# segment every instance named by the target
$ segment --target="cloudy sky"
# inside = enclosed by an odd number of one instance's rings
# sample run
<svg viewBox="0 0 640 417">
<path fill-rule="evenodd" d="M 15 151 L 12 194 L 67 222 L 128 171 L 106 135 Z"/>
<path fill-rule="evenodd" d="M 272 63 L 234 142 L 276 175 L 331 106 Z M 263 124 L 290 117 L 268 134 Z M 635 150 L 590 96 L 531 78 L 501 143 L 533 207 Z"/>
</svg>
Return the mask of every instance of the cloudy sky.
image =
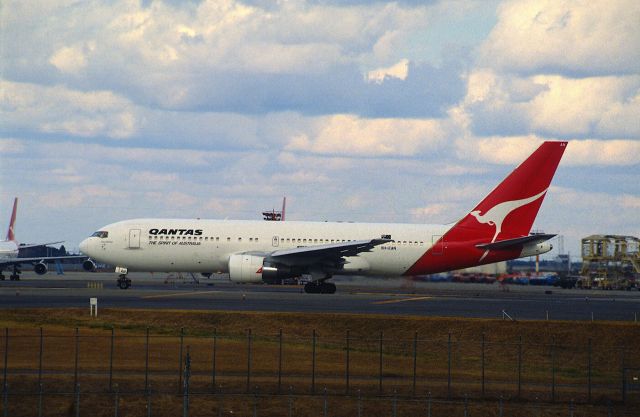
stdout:
<svg viewBox="0 0 640 417">
<path fill-rule="evenodd" d="M 543 140 L 569 140 L 568 148 L 534 228 L 564 235 L 564 249 L 578 255 L 580 238 L 595 233 L 640 234 L 640 1 L 530 1 L 465 0 L 384 2 L 355 0 L 313 1 L 229 0 L 3 1 L 0 6 L 0 222 L 8 222 L 13 196 L 21 197 L 16 236 L 23 242 L 65 239 L 70 248 L 102 225 L 127 218 L 155 216 L 260 219 L 260 210 L 277 208 L 286 194 L 290 220 L 338 220 L 388 222 L 449 223 L 464 215 Z"/>
</svg>

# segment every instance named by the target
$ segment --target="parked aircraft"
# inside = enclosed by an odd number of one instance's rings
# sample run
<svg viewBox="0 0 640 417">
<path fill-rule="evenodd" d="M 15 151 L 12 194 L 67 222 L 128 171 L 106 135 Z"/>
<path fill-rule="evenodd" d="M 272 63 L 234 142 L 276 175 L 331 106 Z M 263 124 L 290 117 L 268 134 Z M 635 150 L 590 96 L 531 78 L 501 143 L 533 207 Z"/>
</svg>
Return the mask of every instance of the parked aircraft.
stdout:
<svg viewBox="0 0 640 417">
<path fill-rule="evenodd" d="M 39 275 L 45 274 L 48 270 L 47 263 L 59 260 L 78 258 L 87 258 L 83 256 L 65 256 L 43 257 L 19 257 L 19 249 L 32 247 L 45 246 L 60 243 L 63 241 L 36 244 L 20 245 L 16 240 L 14 231 L 17 212 L 18 198 L 14 198 L 13 208 L 7 233 L 6 239 L 0 242 L 0 280 L 5 280 L 5 275 L 1 272 L 8 267 L 12 267 L 12 273 L 9 280 L 20 280 L 20 265 L 25 264 L 29 264 L 34 266 L 34 271 Z"/>
<path fill-rule="evenodd" d="M 436 273 L 545 253 L 553 248 L 548 240 L 556 235 L 529 233 L 568 142 L 544 142 L 472 210 L 453 225 L 395 224 L 287 221 L 281 222 L 143 218 L 118 222 L 104 226 L 80 244 L 81 251 L 96 261 L 116 266 L 119 287 L 124 289 L 131 286 L 128 271 L 169 272 L 226 272 L 234 282 L 273 282 L 302 275 L 310 275 L 312 280 L 304 287 L 307 293 L 334 293 L 337 286 L 327 281 L 334 275 L 410 276 Z M 85 265 L 91 270 L 93 263 L 90 259 Z"/>
</svg>

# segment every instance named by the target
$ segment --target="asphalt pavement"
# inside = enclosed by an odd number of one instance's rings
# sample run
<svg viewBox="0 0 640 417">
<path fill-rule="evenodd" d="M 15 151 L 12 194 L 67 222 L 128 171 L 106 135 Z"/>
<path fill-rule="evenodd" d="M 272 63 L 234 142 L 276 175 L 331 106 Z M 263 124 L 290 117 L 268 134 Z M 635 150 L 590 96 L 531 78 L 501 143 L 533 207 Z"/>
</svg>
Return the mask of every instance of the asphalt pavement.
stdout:
<svg viewBox="0 0 640 417">
<path fill-rule="evenodd" d="M 490 284 L 440 283 L 415 282 L 405 279 L 382 279 L 338 277 L 334 280 L 338 288 L 337 294 L 305 294 L 300 286 L 280 286 L 232 283 L 223 275 L 210 278 L 196 277 L 197 281 L 187 274 L 182 276 L 162 274 L 130 274 L 134 286 L 124 291 L 116 287 L 116 275 L 111 273 L 68 272 L 64 275 L 24 273 L 21 281 L 0 281 L 0 308 L 50 308 L 89 307 L 89 298 L 97 297 L 99 308 L 129 308 L 284 312 L 343 313 L 423 316 L 436 317 L 498 318 L 521 320 L 594 320 L 634 321 L 640 317 L 640 291 L 626 291 L 565 290 L 555 287 Z"/>
</svg>

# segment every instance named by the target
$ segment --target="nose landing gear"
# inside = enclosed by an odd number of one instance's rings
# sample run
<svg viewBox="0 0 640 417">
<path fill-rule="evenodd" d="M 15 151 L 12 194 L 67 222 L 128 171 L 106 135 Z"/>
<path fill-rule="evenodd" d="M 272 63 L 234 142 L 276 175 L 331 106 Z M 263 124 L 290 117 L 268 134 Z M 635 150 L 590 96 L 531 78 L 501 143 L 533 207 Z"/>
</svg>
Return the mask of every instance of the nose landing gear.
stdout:
<svg viewBox="0 0 640 417">
<path fill-rule="evenodd" d="M 128 279 L 126 275 L 127 274 L 121 274 L 118 279 L 117 282 L 118 287 L 121 289 L 128 289 L 131 285 L 131 279 Z"/>
</svg>

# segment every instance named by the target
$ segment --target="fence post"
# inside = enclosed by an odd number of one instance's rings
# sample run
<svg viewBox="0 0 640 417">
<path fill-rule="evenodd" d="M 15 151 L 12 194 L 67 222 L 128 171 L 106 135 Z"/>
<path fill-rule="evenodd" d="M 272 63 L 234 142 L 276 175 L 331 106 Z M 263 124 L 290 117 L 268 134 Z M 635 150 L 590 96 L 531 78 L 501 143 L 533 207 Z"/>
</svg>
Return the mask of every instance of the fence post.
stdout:
<svg viewBox="0 0 640 417">
<path fill-rule="evenodd" d="M 293 387 L 291 386 L 289 386 L 288 405 L 288 417 L 292 417 L 293 415 Z"/>
<path fill-rule="evenodd" d="M 8 385 L 4 383 L 2 392 L 3 396 L 3 417 L 8 417 Z"/>
<path fill-rule="evenodd" d="M 362 402 L 361 391 L 362 390 L 358 389 L 358 403 L 357 405 L 358 417 L 362 417 Z"/>
<path fill-rule="evenodd" d="M 145 350 L 145 394 L 148 390 L 148 383 L 149 361 L 149 327 L 146 328 Z"/>
<path fill-rule="evenodd" d="M 392 406 L 392 411 L 393 417 L 397 417 L 397 389 L 394 389 L 394 392 Z"/>
<path fill-rule="evenodd" d="M 247 363 L 246 386 L 246 393 L 249 394 L 250 392 L 251 366 L 252 348 L 252 330 L 248 328 L 247 335 Z"/>
<path fill-rule="evenodd" d="M 427 395 L 427 417 L 431 417 L 431 409 L 432 403 L 431 405 L 432 399 L 431 392 L 429 391 Z"/>
<path fill-rule="evenodd" d="M 179 355 L 179 364 L 178 373 L 179 379 L 178 388 L 178 392 L 179 394 L 182 388 L 182 383 L 183 361 L 183 353 L 184 331 L 184 327 L 182 327 L 180 331 Z"/>
<path fill-rule="evenodd" d="M 555 364 L 555 337 L 556 336 L 552 337 L 551 351 L 552 369 L 552 390 L 551 401 L 555 403 L 555 371 L 556 373 Z"/>
<path fill-rule="evenodd" d="M 259 396 L 259 387 L 257 386 L 255 386 L 254 393 L 253 412 L 253 417 L 257 417 L 257 413 Z"/>
<path fill-rule="evenodd" d="M 283 333 L 281 327 L 279 330 L 279 336 L 278 341 L 279 345 L 278 366 L 278 380 L 277 391 L 279 395 L 281 391 L 282 370 L 283 348 Z"/>
<path fill-rule="evenodd" d="M 151 385 L 149 385 L 149 389 L 146 391 L 147 403 L 147 417 L 151 417 L 152 415 L 152 409 L 151 396 L 152 394 L 151 389 L 152 391 Z"/>
<path fill-rule="evenodd" d="M 591 402 L 592 386 L 592 340 L 590 337 L 588 340 L 588 400 L 589 404 Z"/>
<path fill-rule="evenodd" d="M 481 339 L 481 395 L 484 399 L 485 393 L 485 334 L 483 331 Z"/>
<path fill-rule="evenodd" d="M 626 401 L 626 377 L 625 372 L 625 348 L 623 345 L 621 348 L 621 369 L 622 385 L 621 383 L 622 402 L 625 403 Z"/>
<path fill-rule="evenodd" d="M 43 405 L 43 385 L 41 384 L 39 384 L 38 401 L 38 417 L 42 417 Z"/>
<path fill-rule="evenodd" d="M 383 388 L 382 389 L 383 369 L 383 331 L 380 331 L 379 340 L 379 393 L 382 394 Z"/>
<path fill-rule="evenodd" d="M 115 396 L 114 413 L 114 417 L 118 417 L 119 413 L 119 393 L 118 384 L 116 384 L 115 387 Z"/>
<path fill-rule="evenodd" d="M 40 327 L 40 334 L 39 355 L 39 361 L 38 380 L 38 384 L 41 385 L 42 383 L 42 377 L 43 357 L 43 329 L 44 328 Z"/>
<path fill-rule="evenodd" d="M 78 383 L 75 387 L 75 415 L 76 417 L 80 417 L 80 388 Z"/>
<path fill-rule="evenodd" d="M 183 417 L 188 417 L 189 413 L 189 404 L 190 384 L 191 368 L 190 370 L 191 360 L 190 355 L 189 346 L 187 346 L 185 362 L 184 369 L 184 374 L 183 397 Z"/>
<path fill-rule="evenodd" d="M 112 392 L 113 372 L 113 367 L 114 345 L 114 329 L 112 326 L 111 331 L 111 338 L 110 349 L 109 370 L 109 392 Z"/>
<path fill-rule="evenodd" d="M 5 338 L 4 355 L 3 376 L 3 392 L 7 385 L 7 374 L 8 360 L 9 338 L 9 329 L 5 327 Z"/>
<path fill-rule="evenodd" d="M 574 401 L 575 400 L 571 399 L 569 407 L 569 416 L 572 417 L 574 416 L 574 411 L 575 407 L 574 406 Z"/>
<path fill-rule="evenodd" d="M 350 390 L 350 331 L 348 328 L 346 331 L 346 361 L 345 368 L 346 366 L 345 373 L 345 391 L 346 395 L 348 395 Z"/>
<path fill-rule="evenodd" d="M 412 396 L 415 397 L 416 395 L 416 390 L 417 368 L 417 352 L 418 338 L 418 334 L 417 330 L 414 334 L 413 353 L 413 371 Z"/>
<path fill-rule="evenodd" d="M 215 393 L 216 391 L 216 366 L 217 334 L 217 330 L 218 329 L 214 328 L 213 333 L 213 337 L 212 358 L 212 392 Z"/>
<path fill-rule="evenodd" d="M 327 394 L 327 390 L 326 386 L 323 390 L 323 417 L 327 417 L 328 413 L 328 403 Z"/>
<path fill-rule="evenodd" d="M 522 397 L 521 396 L 521 387 L 522 355 L 522 346 L 523 342 L 522 335 L 519 336 L 518 349 L 518 398 Z"/>
<path fill-rule="evenodd" d="M 315 370 L 316 362 L 315 364 L 316 358 L 316 331 L 317 330 L 313 329 L 312 338 L 312 383 L 311 390 L 312 394 L 315 394 Z"/>
<path fill-rule="evenodd" d="M 450 400 L 451 396 L 451 359 L 452 353 L 451 336 L 451 332 L 449 332 L 448 335 L 448 350 L 447 348 L 448 354 L 448 372 L 447 391 L 447 395 Z"/>
<path fill-rule="evenodd" d="M 79 348 L 79 329 L 77 326 L 75 329 L 75 353 L 74 374 L 74 387 L 77 386 L 78 382 L 78 370 Z"/>
</svg>

